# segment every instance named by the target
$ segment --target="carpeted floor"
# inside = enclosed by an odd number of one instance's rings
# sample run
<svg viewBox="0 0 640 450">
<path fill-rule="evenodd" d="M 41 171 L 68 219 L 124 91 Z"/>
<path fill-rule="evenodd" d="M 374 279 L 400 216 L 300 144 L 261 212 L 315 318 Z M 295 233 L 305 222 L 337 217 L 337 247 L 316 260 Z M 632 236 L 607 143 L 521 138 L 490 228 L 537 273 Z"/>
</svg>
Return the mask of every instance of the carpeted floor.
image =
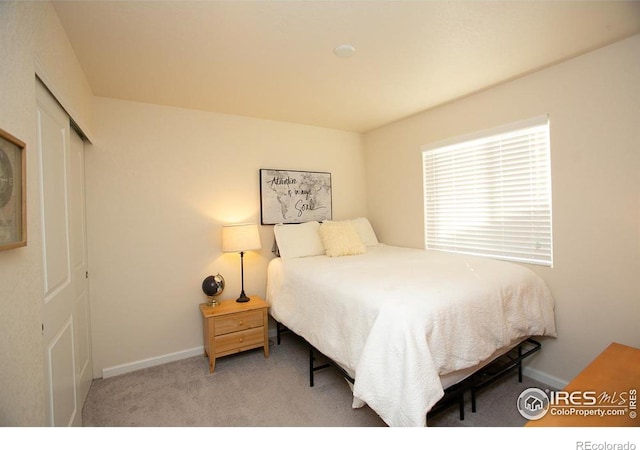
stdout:
<svg viewBox="0 0 640 450">
<path fill-rule="evenodd" d="M 209 374 L 207 359 L 199 356 L 106 379 L 94 380 L 83 410 L 83 425 L 90 427 L 385 427 L 384 422 L 368 407 L 357 409 L 351 407 L 352 396 L 348 385 L 336 370 L 330 368 L 316 373 L 314 388 L 308 386 L 308 351 L 306 345 L 294 335 L 284 335 L 281 345 L 272 345 L 269 359 L 265 359 L 261 349 L 218 359 L 215 374 Z M 478 412 L 472 413 L 468 398 L 465 410 L 465 420 L 459 420 L 457 405 L 428 420 L 429 427 L 520 427 L 526 423 L 515 407 L 518 396 L 527 387 L 547 387 L 528 378 L 518 384 L 516 371 L 477 395 Z"/>
</svg>

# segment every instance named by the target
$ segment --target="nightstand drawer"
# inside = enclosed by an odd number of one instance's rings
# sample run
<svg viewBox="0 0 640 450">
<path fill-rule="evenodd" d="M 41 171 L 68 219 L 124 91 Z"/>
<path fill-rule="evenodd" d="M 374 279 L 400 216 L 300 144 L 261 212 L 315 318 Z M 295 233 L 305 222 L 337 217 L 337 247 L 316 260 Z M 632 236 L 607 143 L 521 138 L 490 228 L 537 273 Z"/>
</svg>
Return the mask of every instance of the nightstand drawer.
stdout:
<svg viewBox="0 0 640 450">
<path fill-rule="evenodd" d="M 260 310 L 255 310 L 225 315 L 226 316 L 215 317 L 215 335 L 217 336 L 239 331 L 263 326 L 263 312 Z"/>
<path fill-rule="evenodd" d="M 259 327 L 215 337 L 214 339 L 215 345 L 215 352 L 216 356 L 221 356 L 263 346 L 264 342 L 264 328 L 261 326 Z"/>
</svg>

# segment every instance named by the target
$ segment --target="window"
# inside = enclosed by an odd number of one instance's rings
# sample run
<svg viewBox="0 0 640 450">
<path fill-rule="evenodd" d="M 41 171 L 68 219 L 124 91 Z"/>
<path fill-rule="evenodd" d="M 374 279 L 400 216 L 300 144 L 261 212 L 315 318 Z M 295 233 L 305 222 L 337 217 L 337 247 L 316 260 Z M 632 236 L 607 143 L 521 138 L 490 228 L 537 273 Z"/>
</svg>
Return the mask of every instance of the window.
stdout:
<svg viewBox="0 0 640 450">
<path fill-rule="evenodd" d="M 552 266 L 552 225 L 549 122 L 545 116 L 476 135 L 423 148 L 425 239 L 425 248 L 498 258 L 506 260 Z"/>
</svg>

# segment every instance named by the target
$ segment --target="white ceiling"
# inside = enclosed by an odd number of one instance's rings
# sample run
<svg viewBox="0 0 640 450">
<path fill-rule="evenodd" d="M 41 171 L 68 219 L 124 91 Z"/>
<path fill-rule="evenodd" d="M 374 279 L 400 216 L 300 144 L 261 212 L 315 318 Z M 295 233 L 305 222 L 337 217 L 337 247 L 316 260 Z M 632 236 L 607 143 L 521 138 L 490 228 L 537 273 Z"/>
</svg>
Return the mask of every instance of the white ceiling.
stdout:
<svg viewBox="0 0 640 450">
<path fill-rule="evenodd" d="M 55 1 L 54 5 L 95 95 L 157 104 L 234 114 L 363 132 L 531 72 L 640 32 L 640 2 L 634 1 L 363 1 L 300 0 L 276 1 L 75 1 Z M 335 46 L 347 43 L 357 48 L 352 58 L 338 58 L 332 53 Z"/>
</svg>

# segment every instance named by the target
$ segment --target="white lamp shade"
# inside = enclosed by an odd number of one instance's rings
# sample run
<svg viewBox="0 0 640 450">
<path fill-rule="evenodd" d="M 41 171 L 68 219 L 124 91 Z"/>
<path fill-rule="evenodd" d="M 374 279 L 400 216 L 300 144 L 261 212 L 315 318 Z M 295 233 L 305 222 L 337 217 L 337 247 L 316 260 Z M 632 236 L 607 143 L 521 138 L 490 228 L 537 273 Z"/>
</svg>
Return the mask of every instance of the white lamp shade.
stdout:
<svg viewBox="0 0 640 450">
<path fill-rule="evenodd" d="M 253 250 L 257 250 L 261 248 L 261 242 L 257 224 L 236 224 L 232 225 L 226 225 L 222 227 L 222 252 L 241 252 Z"/>
</svg>

